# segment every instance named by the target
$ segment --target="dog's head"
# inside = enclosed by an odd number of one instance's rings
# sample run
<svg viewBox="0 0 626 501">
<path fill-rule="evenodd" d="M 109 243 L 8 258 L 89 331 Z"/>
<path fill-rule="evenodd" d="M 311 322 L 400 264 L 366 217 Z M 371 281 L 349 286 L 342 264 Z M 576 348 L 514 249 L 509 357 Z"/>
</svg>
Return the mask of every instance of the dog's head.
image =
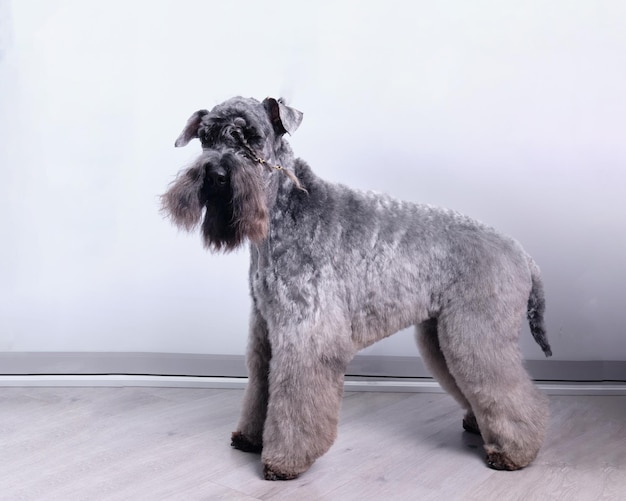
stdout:
<svg viewBox="0 0 626 501">
<path fill-rule="evenodd" d="M 176 225 L 188 231 L 194 230 L 202 221 L 201 229 L 206 247 L 213 250 L 232 250 L 248 239 L 256 244 L 266 237 L 269 225 L 268 201 L 267 190 L 273 164 L 280 165 L 292 158 L 291 151 L 283 136 L 286 132 L 293 133 L 301 123 L 302 113 L 273 98 L 268 98 L 261 102 L 254 99 L 237 97 L 218 105 L 210 111 L 200 110 L 192 115 L 175 143 L 177 147 L 184 146 L 196 137 L 202 144 L 202 153 L 190 167 L 180 173 L 162 198 L 162 209 Z"/>
</svg>

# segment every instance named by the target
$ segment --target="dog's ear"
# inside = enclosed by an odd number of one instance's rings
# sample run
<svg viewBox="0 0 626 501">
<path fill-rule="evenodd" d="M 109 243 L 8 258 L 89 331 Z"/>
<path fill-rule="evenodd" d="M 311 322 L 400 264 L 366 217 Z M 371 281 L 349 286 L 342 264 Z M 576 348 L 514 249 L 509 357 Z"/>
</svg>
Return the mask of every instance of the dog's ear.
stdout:
<svg viewBox="0 0 626 501">
<path fill-rule="evenodd" d="M 189 118 L 184 129 L 175 142 L 175 147 L 181 147 L 186 145 L 193 139 L 198 137 L 198 132 L 202 119 L 209 112 L 206 110 L 198 110 Z"/>
<path fill-rule="evenodd" d="M 269 97 L 262 102 L 267 112 L 273 127 L 276 134 L 281 135 L 288 133 L 291 135 L 298 128 L 302 121 L 303 113 L 284 104 L 281 99 L 277 100 Z"/>
</svg>

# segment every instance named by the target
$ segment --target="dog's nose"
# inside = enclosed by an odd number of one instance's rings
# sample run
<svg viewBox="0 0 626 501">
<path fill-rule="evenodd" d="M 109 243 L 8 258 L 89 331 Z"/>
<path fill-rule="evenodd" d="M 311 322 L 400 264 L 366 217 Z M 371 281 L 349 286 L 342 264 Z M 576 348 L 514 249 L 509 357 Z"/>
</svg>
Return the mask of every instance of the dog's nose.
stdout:
<svg viewBox="0 0 626 501">
<path fill-rule="evenodd" d="M 206 177 L 207 183 L 211 186 L 221 187 L 227 184 L 227 172 L 222 166 L 207 165 Z"/>
</svg>

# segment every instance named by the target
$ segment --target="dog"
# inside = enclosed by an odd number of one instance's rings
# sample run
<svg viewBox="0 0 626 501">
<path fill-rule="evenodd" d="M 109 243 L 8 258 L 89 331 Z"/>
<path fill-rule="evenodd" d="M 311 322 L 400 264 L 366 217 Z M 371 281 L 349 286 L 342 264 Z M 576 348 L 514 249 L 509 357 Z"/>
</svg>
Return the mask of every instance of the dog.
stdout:
<svg viewBox="0 0 626 501">
<path fill-rule="evenodd" d="M 199 110 L 190 117 L 174 146 L 181 147 L 198 137 L 203 153 L 187 168 L 181 171 L 162 198 L 162 209 L 175 225 L 189 232 L 199 228 L 207 250 L 227 252 L 249 243 L 250 253 L 249 284 L 252 301 L 247 362 L 249 378 L 238 428 L 232 435 L 232 446 L 243 451 L 261 453 L 265 480 L 286 480 L 298 477 L 331 447 L 336 437 L 346 367 L 358 350 L 414 324 L 418 346 L 427 368 L 466 411 L 462 427 L 483 437 L 487 465 L 498 470 L 517 470 L 530 464 L 541 447 L 549 418 L 548 400 L 533 384 L 523 366 L 518 341 L 523 316 L 528 319 L 532 335 L 547 357 L 552 354 L 544 326 L 545 295 L 538 266 L 516 241 L 483 224 L 451 210 L 397 200 L 385 195 L 358 191 L 320 179 L 303 160 L 295 157 L 285 137 L 298 129 L 304 115 L 281 100 L 235 97 L 209 110 Z"/>
</svg>

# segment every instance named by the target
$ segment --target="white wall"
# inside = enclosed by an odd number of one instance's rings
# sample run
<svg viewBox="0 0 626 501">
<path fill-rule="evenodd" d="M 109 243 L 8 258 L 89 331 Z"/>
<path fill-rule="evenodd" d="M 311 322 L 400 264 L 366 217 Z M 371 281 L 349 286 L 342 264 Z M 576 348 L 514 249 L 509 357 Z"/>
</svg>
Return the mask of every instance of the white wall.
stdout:
<svg viewBox="0 0 626 501">
<path fill-rule="evenodd" d="M 179 234 L 158 214 L 158 198 L 179 169 L 198 154 L 199 144 L 175 150 L 172 143 L 191 113 L 237 94 L 259 97 L 285 95 L 306 117 L 291 145 L 320 175 L 361 188 L 385 191 L 402 198 L 449 206 L 483 220 L 518 238 L 542 266 L 547 287 L 549 332 L 557 360 L 625 360 L 626 150 L 626 66 L 626 2 L 608 1 L 365 1 L 166 1 L 0 0 L 0 236 L 0 351 L 136 351 L 238 354 L 245 350 L 248 308 L 246 251 L 224 257 L 205 254 L 198 237 Z M 403 355 L 415 353 L 411 333 L 405 332 L 369 349 L 370 354 Z M 521 343 L 527 358 L 542 358 L 527 334 Z"/>
</svg>

